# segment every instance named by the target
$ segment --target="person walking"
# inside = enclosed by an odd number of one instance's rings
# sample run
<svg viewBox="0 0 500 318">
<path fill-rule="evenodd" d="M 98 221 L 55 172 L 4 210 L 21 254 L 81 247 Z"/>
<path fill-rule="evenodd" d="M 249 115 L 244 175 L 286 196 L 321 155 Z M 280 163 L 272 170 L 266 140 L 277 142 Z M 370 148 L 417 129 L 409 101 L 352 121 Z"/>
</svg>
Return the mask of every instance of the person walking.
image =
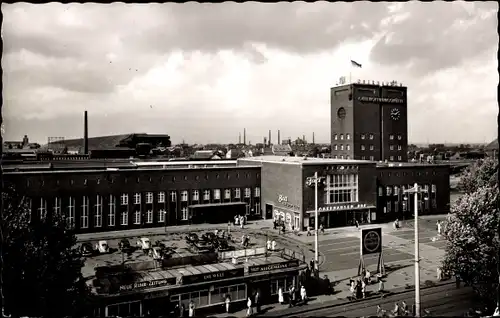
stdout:
<svg viewBox="0 0 500 318">
<path fill-rule="evenodd" d="M 266 243 L 267 244 L 266 247 L 267 245 L 267 250 L 271 250 L 272 245 L 271 244 L 271 240 L 268 239 Z"/>
<path fill-rule="evenodd" d="M 312 258 L 310 261 L 310 267 L 312 270 L 315 269 L 315 260 Z"/>
<path fill-rule="evenodd" d="M 274 239 L 271 243 L 271 248 L 273 251 L 276 250 L 276 242 Z"/>
<path fill-rule="evenodd" d="M 247 317 L 250 317 L 252 314 L 252 301 L 250 297 L 248 297 L 247 302 Z"/>
<path fill-rule="evenodd" d="M 323 224 L 320 224 L 320 225 L 319 229 L 322 234 L 324 234 L 324 229 Z"/>
<path fill-rule="evenodd" d="M 226 295 L 225 301 L 226 313 L 229 313 L 230 307 L 231 299 L 229 295 Z"/>
<path fill-rule="evenodd" d="M 293 297 L 294 291 L 292 286 L 290 286 L 288 293 L 289 308 L 293 307 L 294 304 L 293 303 L 294 295 Z"/>
<path fill-rule="evenodd" d="M 366 284 L 364 278 L 361 282 L 361 286 L 362 298 L 365 298 L 366 296 Z"/>
<path fill-rule="evenodd" d="M 282 288 L 280 287 L 278 290 L 278 301 L 280 304 L 284 304 L 284 297 Z"/>
<path fill-rule="evenodd" d="M 304 305 L 308 304 L 307 303 L 307 294 L 306 290 L 304 286 L 301 286 L 300 292 L 301 296 L 301 299 Z"/>
<path fill-rule="evenodd" d="M 402 313 L 402 315 L 407 316 L 409 314 L 408 307 L 408 306 L 405 301 L 402 301 L 401 307 Z"/>
<path fill-rule="evenodd" d="M 384 281 L 381 279 L 379 279 L 378 291 L 379 293 L 383 293 L 384 291 Z"/>
<path fill-rule="evenodd" d="M 260 294 L 258 290 L 255 295 L 255 299 L 254 297 L 255 302 L 256 312 L 257 314 L 260 313 L 261 309 L 261 303 Z"/>
<path fill-rule="evenodd" d="M 195 315 L 195 305 L 193 301 L 191 300 L 189 304 L 189 317 L 194 317 Z"/>
<path fill-rule="evenodd" d="M 307 228 L 307 236 L 312 236 L 311 232 L 311 228 L 309 225 Z"/>
</svg>

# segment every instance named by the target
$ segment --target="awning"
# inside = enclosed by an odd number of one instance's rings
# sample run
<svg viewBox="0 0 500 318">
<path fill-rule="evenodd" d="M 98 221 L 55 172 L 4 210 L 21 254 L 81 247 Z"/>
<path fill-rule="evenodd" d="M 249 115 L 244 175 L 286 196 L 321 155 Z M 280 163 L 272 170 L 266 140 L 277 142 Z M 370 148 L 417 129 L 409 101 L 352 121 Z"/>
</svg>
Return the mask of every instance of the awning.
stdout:
<svg viewBox="0 0 500 318">
<path fill-rule="evenodd" d="M 318 213 L 326 212 L 343 211 L 361 210 L 372 209 L 376 209 L 376 206 L 363 204 L 342 204 L 344 205 L 339 205 L 323 207 L 318 208 Z M 316 212 L 314 210 L 310 210 L 305 213 L 309 213 L 312 214 Z"/>
<path fill-rule="evenodd" d="M 192 208 L 199 208 L 212 207 L 229 206 L 244 205 L 248 204 L 245 202 L 221 202 L 223 203 L 218 203 L 200 204 L 190 205 L 187 207 Z"/>
</svg>

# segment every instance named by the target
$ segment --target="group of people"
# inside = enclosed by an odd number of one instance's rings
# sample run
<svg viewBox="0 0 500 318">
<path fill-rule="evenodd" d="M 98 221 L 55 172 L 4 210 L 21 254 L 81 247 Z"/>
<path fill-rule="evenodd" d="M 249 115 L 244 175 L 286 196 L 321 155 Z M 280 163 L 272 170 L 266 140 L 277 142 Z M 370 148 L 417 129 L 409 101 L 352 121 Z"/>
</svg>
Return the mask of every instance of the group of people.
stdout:
<svg viewBox="0 0 500 318">
<path fill-rule="evenodd" d="M 288 292 L 288 307 L 292 307 L 298 304 L 300 300 L 303 305 L 306 305 L 308 300 L 306 288 L 302 285 L 300 289 L 296 289 L 293 285 L 289 287 Z M 278 291 L 278 300 L 280 304 L 285 304 L 284 293 L 283 289 L 280 287 Z"/>
<path fill-rule="evenodd" d="M 249 317 L 253 315 L 254 313 L 254 307 L 255 309 L 255 313 L 257 313 L 257 314 L 261 312 L 261 305 L 262 305 L 260 292 L 257 290 L 253 296 L 253 300 L 252 302 L 252 297 L 248 297 L 247 300 L 247 317 Z"/>
<path fill-rule="evenodd" d="M 401 306 L 397 301 L 394 308 L 390 313 L 394 316 L 398 317 L 403 316 L 409 316 L 410 314 L 408 306 L 405 301 L 401 301 Z M 377 305 L 377 316 L 379 317 L 383 317 L 387 315 L 387 311 L 383 309 L 382 309 L 380 305 Z"/>
<path fill-rule="evenodd" d="M 361 299 L 366 297 L 366 286 L 372 284 L 372 275 L 370 271 L 364 268 L 361 274 L 356 280 L 351 278 L 349 284 L 351 293 L 353 298 L 357 299 Z M 378 280 L 378 292 L 383 294 L 384 290 L 384 282 L 380 277 Z"/>
<path fill-rule="evenodd" d="M 188 305 L 188 317 L 194 317 L 195 315 L 195 305 L 193 301 L 191 300 Z M 176 304 L 176 311 L 178 311 L 179 315 L 179 317 L 184 317 L 186 309 L 184 304 L 182 303 L 180 304 Z"/>
<path fill-rule="evenodd" d="M 237 226 L 239 225 L 241 228 L 242 230 L 247 222 L 247 220 L 246 216 L 242 215 L 235 215 L 234 218 L 234 225 Z"/>
<path fill-rule="evenodd" d="M 318 229 L 319 233 L 320 233 L 324 234 L 325 230 L 324 232 L 324 228 L 323 224 L 319 224 L 319 228 Z M 311 228 L 309 225 L 307 228 L 307 236 L 311 236 L 312 235 Z"/>
<path fill-rule="evenodd" d="M 275 251 L 277 248 L 277 244 L 275 240 L 272 240 L 272 241 L 268 239 L 267 242 L 266 246 L 268 251 Z"/>
</svg>

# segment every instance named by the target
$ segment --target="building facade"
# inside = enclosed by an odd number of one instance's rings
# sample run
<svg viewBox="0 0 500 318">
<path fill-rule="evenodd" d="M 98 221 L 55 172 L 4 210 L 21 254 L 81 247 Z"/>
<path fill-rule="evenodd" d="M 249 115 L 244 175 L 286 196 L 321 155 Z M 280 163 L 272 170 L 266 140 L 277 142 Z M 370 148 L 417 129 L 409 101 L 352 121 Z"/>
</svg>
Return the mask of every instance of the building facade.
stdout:
<svg viewBox="0 0 500 318">
<path fill-rule="evenodd" d="M 332 158 L 379 161 L 406 162 L 408 141 L 407 132 L 407 87 L 397 86 L 394 82 L 390 85 L 384 85 L 359 83 L 339 86 L 331 88 L 331 148 Z"/>
</svg>

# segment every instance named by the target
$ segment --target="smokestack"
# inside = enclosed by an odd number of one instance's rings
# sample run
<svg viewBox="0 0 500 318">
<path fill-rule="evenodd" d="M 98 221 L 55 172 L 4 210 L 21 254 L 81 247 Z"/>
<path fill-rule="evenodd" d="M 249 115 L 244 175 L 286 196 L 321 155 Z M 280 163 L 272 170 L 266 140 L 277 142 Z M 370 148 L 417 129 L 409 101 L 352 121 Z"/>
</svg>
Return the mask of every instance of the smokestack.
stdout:
<svg viewBox="0 0 500 318">
<path fill-rule="evenodd" d="M 306 143 L 305 136 L 304 134 L 303 137 L 303 142 Z"/>
<path fill-rule="evenodd" d="M 269 134 L 268 143 L 269 147 L 271 144 L 271 130 L 269 130 Z"/>
<path fill-rule="evenodd" d="M 242 133 L 244 133 L 243 138 L 243 144 L 246 145 L 246 128 L 244 128 L 244 132 Z"/>
<path fill-rule="evenodd" d="M 280 130 L 278 130 L 278 134 L 277 137 L 278 135 L 278 140 L 277 144 L 280 145 L 281 144 L 280 137 Z"/>
<path fill-rule="evenodd" d="M 313 131 L 312 138 L 312 143 L 315 144 L 315 134 Z"/>
<path fill-rule="evenodd" d="M 87 155 L 88 155 L 88 118 L 87 111 L 85 111 L 84 114 L 84 154 Z"/>
<path fill-rule="evenodd" d="M 241 133 L 239 133 L 238 145 L 239 144 L 241 144 Z"/>
</svg>

